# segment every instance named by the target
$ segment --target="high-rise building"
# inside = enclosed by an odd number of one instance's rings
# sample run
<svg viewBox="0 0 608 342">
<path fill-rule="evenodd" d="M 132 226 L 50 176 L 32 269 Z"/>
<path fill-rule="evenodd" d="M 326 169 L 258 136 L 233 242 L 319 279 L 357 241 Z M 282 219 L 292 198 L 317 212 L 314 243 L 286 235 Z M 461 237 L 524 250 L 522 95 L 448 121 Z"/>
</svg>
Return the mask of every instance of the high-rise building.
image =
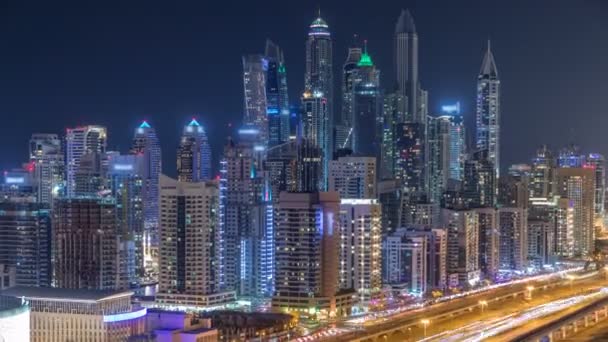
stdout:
<svg viewBox="0 0 608 342">
<path fill-rule="evenodd" d="M 37 201 L 52 206 L 53 199 L 58 196 L 64 194 L 64 175 L 65 169 L 64 154 L 62 148 L 62 142 L 57 134 L 42 134 L 36 133 L 31 136 L 30 141 L 30 162 L 33 167 L 34 177 L 37 183 Z"/>
<path fill-rule="evenodd" d="M 494 207 L 496 204 L 497 189 L 496 182 L 496 175 L 494 166 L 487 157 L 487 151 L 477 151 L 473 157 L 465 162 L 463 188 L 465 201 L 470 208 L 487 207 Z"/>
<path fill-rule="evenodd" d="M 400 92 L 396 91 L 396 92 L 385 95 L 383 99 L 382 120 L 382 138 L 381 154 L 379 162 L 380 168 L 380 175 L 381 179 L 389 179 L 395 177 L 396 172 L 395 168 L 396 150 L 395 146 L 397 125 L 405 122 L 406 100 Z"/>
<path fill-rule="evenodd" d="M 554 239 L 555 235 L 555 225 L 550 219 L 531 219 L 529 216 L 528 220 L 527 255 L 529 266 L 533 267 L 536 269 L 543 269 L 545 265 L 552 265 L 555 261 Z"/>
<path fill-rule="evenodd" d="M 406 122 L 425 124 L 427 113 L 427 98 L 426 91 L 421 89 L 418 74 L 418 37 L 413 18 L 409 10 L 402 10 L 395 27 L 394 40 L 394 61 L 397 84 L 400 93 L 407 102 L 406 118 Z"/>
<path fill-rule="evenodd" d="M 539 253 L 545 248 L 544 255 L 550 258 L 549 262 L 553 262 L 555 257 L 559 256 L 568 258 L 574 256 L 574 202 L 566 198 L 561 198 L 557 195 L 549 199 L 543 198 L 530 198 L 529 221 L 529 234 L 535 241 L 529 241 L 529 254 L 534 265 L 540 265 L 540 257 Z M 542 232 L 541 230 L 545 225 L 549 225 L 549 232 L 545 235 L 546 239 L 543 244 L 544 246 L 539 245 Z M 532 224 L 536 227 L 530 232 Z"/>
<path fill-rule="evenodd" d="M 116 217 L 116 205 L 114 199 L 91 198 L 82 197 L 80 198 L 61 198 L 56 201 L 53 211 L 53 229 L 54 285 L 61 288 L 112 290 L 118 287 L 119 268 L 118 261 L 118 249 L 119 241 Z"/>
<path fill-rule="evenodd" d="M 500 270 L 524 271 L 527 266 L 528 250 L 527 209 L 519 208 L 509 208 L 506 207 L 498 209 L 498 224 L 500 236 L 499 241 L 500 244 L 499 253 Z"/>
<path fill-rule="evenodd" d="M 75 197 L 80 197 L 84 196 L 93 197 L 98 196 L 103 191 L 107 189 L 107 161 L 108 155 L 95 152 L 88 152 L 81 156 L 79 165 L 74 176 L 74 189 L 73 193 Z"/>
<path fill-rule="evenodd" d="M 273 223 L 272 193 L 265 176 L 263 168 L 264 146 L 258 144 L 258 137 L 247 130 L 240 130 L 240 140 L 237 144 L 231 140 L 225 145 L 220 172 L 220 200 L 219 265 L 219 284 L 221 289 L 235 291 L 241 296 L 256 297 L 269 297 L 273 294 L 274 277 L 272 268 L 274 264 L 272 245 L 274 236 Z"/>
<path fill-rule="evenodd" d="M 277 311 L 287 311 L 298 312 L 302 316 L 321 318 L 337 317 L 349 314 L 353 301 L 353 292 L 339 290 L 339 255 L 340 231 L 339 224 L 340 198 L 337 192 L 293 193 L 281 192 L 275 219 L 276 263 L 275 294 L 272 299 L 272 308 Z"/>
<path fill-rule="evenodd" d="M 320 186 L 322 190 L 327 188 L 327 181 L 329 161 L 333 159 L 333 149 L 331 146 L 331 133 L 332 121 L 329 114 L 329 109 L 327 99 L 319 92 L 313 92 L 307 91 L 303 94 L 302 101 L 302 111 L 301 116 L 302 136 L 309 144 L 313 144 L 321 150 L 322 154 L 322 173 Z"/>
<path fill-rule="evenodd" d="M 574 144 L 570 144 L 560 150 L 557 159 L 557 167 L 564 168 L 580 168 L 585 164 L 586 158 L 584 154 L 580 152 L 580 147 Z"/>
<path fill-rule="evenodd" d="M 431 203 L 439 203 L 443 194 L 448 189 L 448 181 L 450 173 L 450 117 L 445 116 L 435 117 L 428 116 L 427 165 L 428 192 L 429 190 L 428 198 Z"/>
<path fill-rule="evenodd" d="M 571 202 L 573 209 L 573 242 L 574 240 L 573 252 L 575 256 L 586 256 L 594 250 L 594 242 L 595 238 L 594 225 L 595 191 L 595 170 L 592 168 L 579 168 L 570 167 L 566 168 L 558 168 L 556 173 L 557 183 L 557 194 L 563 198 L 567 198 Z M 558 240 L 562 237 L 558 236 Z"/>
<path fill-rule="evenodd" d="M 529 192 L 530 190 L 530 198 L 540 198 L 551 199 L 555 194 L 555 173 L 556 167 L 555 160 L 551 151 L 547 147 L 546 145 L 542 145 L 537 151 L 535 156 L 532 160 L 530 175 Z"/>
<path fill-rule="evenodd" d="M 319 12 L 318 18 L 314 20 L 310 26 L 306 43 L 306 54 L 305 91 L 316 94 L 325 99 L 329 127 L 328 131 L 330 135 L 334 126 L 334 96 L 332 40 L 328 25 L 321 17 Z M 329 143 L 334 140 L 328 135 Z M 334 152 L 330 148 L 329 155 Z M 319 147 L 325 148 L 323 145 Z"/>
<path fill-rule="evenodd" d="M 431 290 L 446 290 L 446 263 L 447 241 L 446 231 L 442 229 L 433 229 L 423 225 L 410 226 L 412 227 L 400 228 L 385 237 L 383 243 L 383 276 L 384 282 L 397 289 L 404 289 L 411 293 L 424 294 Z"/>
<path fill-rule="evenodd" d="M 266 73 L 268 69 L 268 64 L 263 55 L 259 54 L 250 54 L 242 57 L 244 90 L 244 98 L 245 116 L 243 121 L 244 125 L 253 126 L 259 131 L 259 137 L 262 142 L 267 142 L 269 137 L 268 131 L 267 100 L 266 92 L 267 88 L 266 83 Z"/>
<path fill-rule="evenodd" d="M 217 182 L 195 182 L 177 181 L 161 174 L 160 179 L 160 213 L 159 288 L 156 298 L 156 302 L 161 305 L 180 305 L 192 307 L 206 307 L 223 303 L 235 299 L 234 292 L 219 292 L 217 256 L 218 248 L 216 241 L 219 213 L 219 192 Z"/>
<path fill-rule="evenodd" d="M 500 234 L 498 218 L 498 211 L 494 208 L 477 208 L 473 210 L 476 212 L 478 218 L 479 234 L 479 265 L 481 273 L 484 279 L 494 280 L 498 274 L 499 268 Z"/>
<path fill-rule="evenodd" d="M 109 161 L 108 176 L 109 188 L 112 196 L 116 201 L 116 217 L 119 240 L 119 284 L 119 288 L 126 288 L 133 284 L 137 284 L 145 277 L 144 260 L 144 170 L 144 156 L 140 154 L 134 155 L 124 155 L 112 156 Z"/>
<path fill-rule="evenodd" d="M 410 196 L 426 195 L 425 180 L 425 125 L 421 123 L 403 123 L 397 125 L 395 132 L 395 169 L 396 171 L 395 178 L 399 180 L 405 192 Z"/>
<path fill-rule="evenodd" d="M 336 160 L 331 160 L 329 168 L 329 191 L 335 191 L 339 193 L 341 198 L 346 199 L 376 199 L 376 180 L 377 176 L 376 165 L 376 158 L 372 157 L 349 157 L 341 157 Z"/>
<path fill-rule="evenodd" d="M 51 252 L 51 219 L 49 205 L 41 203 L 36 203 L 19 198 L 15 198 L 10 201 L 0 203 L 0 250 L 0 263 L 8 267 L 15 267 L 15 281 L 17 285 L 41 287 L 51 286 L 52 277 Z"/>
<path fill-rule="evenodd" d="M 266 67 L 265 81 L 266 91 L 266 103 L 267 107 L 266 111 L 268 119 L 269 146 L 273 146 L 284 143 L 289 141 L 290 133 L 290 128 L 289 115 L 290 117 L 288 94 L 286 68 L 283 53 L 279 46 L 267 39 L 265 49 L 265 56 L 263 61 Z"/>
<path fill-rule="evenodd" d="M 107 140 L 107 132 L 105 127 L 99 126 L 82 126 L 75 128 L 68 128 L 66 132 L 66 193 L 69 198 L 75 196 L 76 180 L 76 174 L 80 166 L 80 161 L 82 156 L 88 153 L 97 153 L 102 154 L 106 152 Z"/>
<path fill-rule="evenodd" d="M 356 35 L 355 35 L 352 43 L 349 47 L 347 57 L 342 69 L 341 90 L 342 88 L 342 100 L 341 117 L 339 121 L 345 132 L 344 136 L 341 140 L 336 137 L 336 148 L 352 148 L 352 143 L 353 113 L 353 101 L 356 75 L 358 70 L 358 64 L 361 58 L 362 50 Z"/>
<path fill-rule="evenodd" d="M 603 220 L 604 212 L 605 199 L 606 187 L 606 175 L 605 173 L 606 165 L 604 157 L 600 154 L 596 153 L 590 153 L 586 159 L 585 167 L 594 169 L 595 173 L 595 203 L 594 210 L 595 218 L 601 222 Z"/>
<path fill-rule="evenodd" d="M 203 127 L 199 124 L 197 120 L 193 118 L 191 122 L 187 125 L 184 128 L 179 147 L 177 151 L 177 166 L 178 180 L 184 182 L 197 182 L 210 180 L 212 177 L 211 170 L 211 150 L 206 133 Z"/>
<path fill-rule="evenodd" d="M 376 69 L 370 56 L 367 51 L 367 42 L 365 42 L 365 47 L 360 59 L 357 64 L 357 71 L 354 73 L 351 115 L 350 120 L 352 131 L 350 135 L 352 142 L 351 146 L 353 151 L 356 155 L 380 157 L 381 150 L 382 114 L 382 104 L 380 89 L 380 71 Z"/>
<path fill-rule="evenodd" d="M 390 286 L 394 289 L 404 290 L 408 293 L 419 294 L 424 294 L 427 290 L 427 269 L 429 265 L 427 258 L 428 242 L 424 236 L 419 236 L 409 237 L 405 235 L 405 231 L 400 228 L 384 238 L 382 250 L 382 261 L 383 283 Z"/>
<path fill-rule="evenodd" d="M 158 247 L 159 243 L 158 236 L 159 204 L 158 206 L 159 194 L 159 178 L 162 171 L 162 161 L 160 144 L 155 129 L 150 126 L 145 120 L 136 128 L 131 149 L 131 153 L 137 155 L 141 155 L 143 159 L 142 182 L 143 180 L 142 196 L 144 231 L 143 243 L 144 251 L 144 265 L 147 272 L 158 272 Z"/>
<path fill-rule="evenodd" d="M 455 287 L 466 288 L 476 285 L 480 279 L 479 256 L 479 220 L 477 212 L 473 210 L 460 210 L 442 209 L 442 224 L 447 231 L 447 256 L 446 269 L 449 288 Z"/>
<path fill-rule="evenodd" d="M 380 294 L 382 282 L 381 275 L 381 222 L 381 208 L 376 199 L 342 199 L 340 207 L 340 246 L 339 273 L 340 289 L 354 289 L 357 293 L 360 300 L 366 301 L 375 297 Z"/>
<path fill-rule="evenodd" d="M 491 162 L 495 169 L 495 176 L 498 180 L 500 173 L 500 82 L 495 61 L 491 49 L 489 40 L 487 50 L 485 54 L 477 81 L 476 125 L 476 150 L 487 151 L 486 158 Z"/>
</svg>

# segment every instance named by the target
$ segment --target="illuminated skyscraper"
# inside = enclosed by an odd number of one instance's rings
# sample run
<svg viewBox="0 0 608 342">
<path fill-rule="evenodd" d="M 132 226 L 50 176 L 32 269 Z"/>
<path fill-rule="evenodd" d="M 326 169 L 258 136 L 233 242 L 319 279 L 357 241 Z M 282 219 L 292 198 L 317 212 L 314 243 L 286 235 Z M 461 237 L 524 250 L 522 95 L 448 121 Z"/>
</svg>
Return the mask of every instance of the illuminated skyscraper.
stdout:
<svg viewBox="0 0 608 342">
<path fill-rule="evenodd" d="M 118 280 L 119 271 L 118 256 L 119 239 L 116 218 L 116 205 L 114 199 L 89 198 L 61 198 L 56 201 L 53 214 L 53 227 L 54 285 L 58 287 L 76 289 L 95 289 L 104 290 L 117 289 L 119 285 Z"/>
<path fill-rule="evenodd" d="M 328 100 L 319 92 L 313 92 L 307 91 L 303 94 L 302 101 L 301 123 L 302 129 L 302 136 L 309 144 L 313 144 L 321 150 L 322 154 L 322 174 L 319 187 L 322 190 L 327 188 L 328 165 L 333 156 L 333 150 L 331 146 L 331 129 L 332 125 L 328 110 Z"/>
<path fill-rule="evenodd" d="M 220 263 L 219 284 L 221 289 L 235 291 L 241 296 L 256 297 L 269 297 L 273 294 L 274 276 L 273 270 L 274 264 L 272 245 L 274 236 L 273 221 L 272 195 L 264 174 L 263 161 L 265 149 L 259 142 L 256 129 L 240 129 L 238 144 L 231 140 L 225 145 L 220 172 L 220 212 L 219 253 Z"/>
<path fill-rule="evenodd" d="M 500 81 L 498 75 L 497 69 L 490 46 L 489 40 L 487 50 L 484 57 L 477 82 L 476 127 L 476 150 L 487 151 L 487 159 L 491 162 L 495 169 L 495 178 L 498 179 L 500 174 Z"/>
<path fill-rule="evenodd" d="M 594 241 L 595 237 L 594 226 L 595 190 L 595 170 L 592 168 L 558 168 L 556 173 L 557 177 L 557 190 L 558 195 L 569 200 L 573 208 L 573 242 L 574 240 L 573 252 L 575 256 L 585 256 L 592 252 L 594 248 Z M 558 237 L 560 241 L 563 239 Z"/>
<path fill-rule="evenodd" d="M 361 301 L 369 300 L 380 294 L 382 282 L 381 275 L 381 245 L 382 239 L 381 228 L 381 208 L 376 199 L 342 199 L 340 207 L 340 257 L 339 261 L 340 285 L 341 289 L 354 289 L 358 294 Z"/>
<path fill-rule="evenodd" d="M 68 128 L 66 132 L 66 176 L 67 196 L 71 197 L 75 196 L 76 179 L 75 178 L 80 165 L 80 161 L 82 156 L 88 153 L 97 153 L 102 154 L 106 152 L 107 138 L 107 132 L 105 127 L 99 126 L 83 126 L 75 128 Z"/>
<path fill-rule="evenodd" d="M 301 316 L 314 316 L 318 318 L 340 317 L 349 314 L 352 303 L 353 292 L 339 290 L 339 225 L 340 199 L 337 192 L 293 193 L 281 192 L 276 213 L 276 263 L 275 294 L 272 299 L 272 309 L 278 311 L 292 311 L 299 312 Z"/>
<path fill-rule="evenodd" d="M 245 116 L 243 121 L 244 125 L 253 126 L 260 132 L 259 137 L 262 142 L 267 142 L 269 138 L 267 108 L 268 109 L 266 91 L 267 91 L 266 78 L 266 73 L 268 69 L 268 62 L 261 53 L 242 56 L 244 91 L 244 102 Z"/>
<path fill-rule="evenodd" d="M 427 94 L 420 86 L 418 75 L 418 36 L 413 18 L 409 10 L 402 10 L 395 27 L 394 42 L 394 61 L 397 84 L 400 93 L 407 101 L 406 121 L 411 122 L 425 124 L 428 112 L 427 105 Z"/>
<path fill-rule="evenodd" d="M 50 210 L 47 204 L 29 202 L 15 197 L 13 200 L 0 202 L 0 263 L 8 267 L 15 267 L 17 285 L 37 287 L 51 287 L 53 274 L 52 269 L 51 242 L 51 217 Z"/>
<path fill-rule="evenodd" d="M 448 283 L 448 287 L 467 287 L 474 286 L 480 280 L 479 255 L 479 220 L 477 212 L 473 210 L 458 210 L 442 209 L 442 217 L 441 221 L 447 232 L 447 261 L 446 268 Z"/>
<path fill-rule="evenodd" d="M 137 284 L 144 278 L 144 196 L 144 154 L 124 155 L 112 156 L 109 160 L 109 164 L 107 177 L 112 197 L 116 200 L 116 218 L 120 242 L 119 273 L 119 283 L 123 284 L 120 288 L 127 288 L 133 284 Z"/>
<path fill-rule="evenodd" d="M 505 270 L 520 271 L 524 271 L 528 264 L 528 241 L 527 210 L 522 208 L 505 208 L 498 208 L 498 224 L 500 236 L 499 241 L 500 246 L 499 251 L 500 269 Z"/>
<path fill-rule="evenodd" d="M 473 210 L 477 213 L 479 229 L 479 265 L 481 273 L 484 279 L 488 279 L 493 281 L 498 274 L 500 264 L 499 259 L 500 243 L 499 245 L 500 233 L 498 222 L 498 211 L 494 208 L 477 208 Z"/>
<path fill-rule="evenodd" d="M 497 190 L 494 165 L 487 159 L 487 151 L 477 151 L 473 157 L 465 162 L 463 187 L 464 195 L 467 205 L 472 208 L 485 207 L 494 207 L 496 204 L 496 198 Z"/>
<path fill-rule="evenodd" d="M 210 180 L 212 178 L 211 169 L 211 150 L 206 133 L 203 127 L 199 124 L 197 120 L 193 118 L 191 122 L 184 128 L 177 154 L 177 164 L 178 180 L 184 182 L 197 182 Z"/>
<path fill-rule="evenodd" d="M 397 131 L 398 124 L 405 123 L 406 100 L 399 91 L 385 95 L 383 99 L 382 118 L 382 138 L 381 155 L 379 160 L 380 170 L 380 175 L 381 179 L 389 179 L 395 177 L 397 173 L 395 161 L 397 159 L 396 150 Z"/>
<path fill-rule="evenodd" d="M 353 119 L 353 99 L 356 74 L 358 70 L 358 64 L 361 58 L 362 50 L 357 40 L 357 36 L 355 34 L 352 45 L 349 48 L 347 58 L 343 65 L 342 72 L 341 86 L 342 90 L 342 106 L 340 122 L 341 129 L 345 131 L 344 138 L 340 140 L 336 137 L 337 148 L 350 148 L 352 144 L 351 133 L 352 135 Z"/>
<path fill-rule="evenodd" d="M 283 53 L 279 46 L 269 40 L 266 40 L 265 55 L 263 63 L 266 63 L 266 70 L 265 77 L 267 114 L 268 120 L 269 146 L 274 146 L 289 141 L 290 129 L 289 115 L 290 117 L 288 94 L 286 68 Z"/>
<path fill-rule="evenodd" d="M 160 180 L 160 244 L 159 257 L 160 263 L 159 288 L 156 298 L 156 302 L 162 305 L 181 305 L 195 307 L 203 307 L 216 305 L 235 299 L 234 292 L 219 293 L 217 254 L 219 248 L 215 242 L 217 233 L 219 205 L 218 186 L 217 181 L 199 182 L 183 182 L 161 175 Z"/>
<path fill-rule="evenodd" d="M 547 147 L 545 144 L 537 150 L 536 156 L 532 159 L 529 188 L 531 198 L 538 198 L 551 199 L 555 194 L 555 173 L 556 167 L 555 160 L 551 151 Z"/>
<path fill-rule="evenodd" d="M 605 173 L 606 165 L 604 157 L 600 154 L 596 153 L 590 153 L 586 159 L 585 167 L 594 169 L 595 173 L 595 204 L 594 211 L 596 219 L 602 220 L 604 215 L 605 196 L 606 188 Z"/>
<path fill-rule="evenodd" d="M 318 18 L 314 20 L 310 26 L 306 43 L 306 54 L 305 91 L 309 91 L 313 94 L 317 93 L 326 99 L 326 108 L 330 126 L 330 133 L 334 126 L 334 107 L 333 103 L 334 99 L 333 66 L 332 40 L 328 25 L 321 17 L 319 12 Z M 334 151 L 329 151 L 330 155 Z"/>
<path fill-rule="evenodd" d="M 158 265 L 157 255 L 158 249 L 158 231 L 159 209 L 158 203 L 159 193 L 159 179 L 162 169 L 162 161 L 160 144 L 154 128 L 153 128 L 144 120 L 141 125 L 135 129 L 131 153 L 137 155 L 143 156 L 143 164 L 142 179 L 143 183 L 142 196 L 144 228 L 144 250 L 145 266 L 150 270 L 157 269 Z"/>
<path fill-rule="evenodd" d="M 402 123 L 397 125 L 395 132 L 395 177 L 400 180 L 404 190 L 410 197 L 426 196 L 425 177 L 425 125 L 420 123 Z"/>
<path fill-rule="evenodd" d="M 352 143 L 352 149 L 355 154 L 365 156 L 380 157 L 381 146 L 382 118 L 382 103 L 380 95 L 380 72 L 375 67 L 370 56 L 367 51 L 367 43 L 365 43 L 365 47 L 360 59 L 357 64 L 357 71 L 353 75 L 355 75 L 352 102 L 352 114 L 351 119 L 353 131 L 351 135 Z"/>
<path fill-rule="evenodd" d="M 64 190 L 64 170 L 65 166 L 64 159 L 64 154 L 62 150 L 62 143 L 57 134 L 32 134 L 30 141 L 30 161 L 33 167 L 34 177 L 37 183 L 37 201 L 52 206 L 53 199 L 59 195 L 63 195 Z"/>
</svg>

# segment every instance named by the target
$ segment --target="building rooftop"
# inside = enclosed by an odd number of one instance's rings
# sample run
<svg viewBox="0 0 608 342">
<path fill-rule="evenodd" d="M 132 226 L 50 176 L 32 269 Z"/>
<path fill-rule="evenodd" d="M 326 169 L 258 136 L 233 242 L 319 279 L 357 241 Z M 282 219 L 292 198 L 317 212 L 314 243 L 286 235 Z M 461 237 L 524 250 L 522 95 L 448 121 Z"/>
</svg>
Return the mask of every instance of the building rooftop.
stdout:
<svg viewBox="0 0 608 342">
<path fill-rule="evenodd" d="M 194 334 L 194 335 L 202 333 L 209 331 L 216 330 L 216 328 L 199 327 L 201 328 L 199 328 L 194 329 L 181 331 L 182 334 Z"/>
<path fill-rule="evenodd" d="M 85 301 L 98 301 L 121 297 L 128 296 L 132 296 L 134 292 L 128 291 L 104 290 L 69 289 L 62 288 L 40 287 L 16 286 L 0 291 L 0 295 L 7 296 L 45 299 L 56 300 Z"/>
</svg>

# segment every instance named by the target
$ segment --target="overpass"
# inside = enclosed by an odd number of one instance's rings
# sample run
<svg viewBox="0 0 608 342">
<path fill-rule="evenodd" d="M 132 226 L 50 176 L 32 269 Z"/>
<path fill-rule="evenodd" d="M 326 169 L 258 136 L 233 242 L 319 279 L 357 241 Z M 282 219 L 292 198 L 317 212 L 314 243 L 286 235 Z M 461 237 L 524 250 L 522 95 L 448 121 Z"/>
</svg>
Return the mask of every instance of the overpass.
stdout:
<svg viewBox="0 0 608 342">
<path fill-rule="evenodd" d="M 534 329 L 516 338 L 515 341 L 522 342 L 550 342 L 567 340 L 582 329 L 595 325 L 608 318 L 608 298 L 603 298 L 558 319 L 554 321 Z"/>
</svg>

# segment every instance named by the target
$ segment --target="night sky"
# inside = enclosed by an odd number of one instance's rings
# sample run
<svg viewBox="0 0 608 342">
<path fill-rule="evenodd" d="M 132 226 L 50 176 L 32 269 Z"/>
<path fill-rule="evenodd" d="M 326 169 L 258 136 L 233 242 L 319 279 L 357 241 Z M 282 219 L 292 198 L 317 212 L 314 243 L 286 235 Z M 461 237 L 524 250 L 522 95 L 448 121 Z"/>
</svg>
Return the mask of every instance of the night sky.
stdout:
<svg viewBox="0 0 608 342">
<path fill-rule="evenodd" d="M 380 69 L 382 86 L 386 88 L 392 84 L 392 34 L 401 8 L 410 8 L 415 19 L 420 41 L 420 77 L 424 88 L 429 90 L 431 111 L 436 112 L 442 103 L 461 101 L 467 122 L 473 124 L 476 81 L 487 39 L 491 40 L 502 83 L 502 166 L 528 161 L 538 144 L 546 143 L 555 148 L 574 141 L 586 150 L 608 154 L 608 2 L 603 0 L 517 0 L 325 1 L 211 1 L 171 2 L 139 1 L 63 3 L 59 1 L 38 2 L 3 0 L 0 6 L 0 168 L 17 167 L 28 158 L 28 140 L 32 132 L 64 133 L 65 128 L 85 124 L 102 124 L 109 128 L 109 148 L 126 152 L 130 146 L 133 130 L 142 119 L 146 119 L 157 129 L 163 149 L 164 172 L 175 175 L 175 152 L 182 126 L 195 114 L 208 131 L 216 164 L 225 139 L 241 121 L 243 108 L 241 54 L 263 52 L 265 38 L 270 38 L 284 49 L 287 67 L 290 102 L 297 102 L 303 89 L 304 51 L 307 30 L 319 7 L 333 34 L 335 76 L 338 80 L 353 32 L 369 40 L 369 54 Z"/>
</svg>

